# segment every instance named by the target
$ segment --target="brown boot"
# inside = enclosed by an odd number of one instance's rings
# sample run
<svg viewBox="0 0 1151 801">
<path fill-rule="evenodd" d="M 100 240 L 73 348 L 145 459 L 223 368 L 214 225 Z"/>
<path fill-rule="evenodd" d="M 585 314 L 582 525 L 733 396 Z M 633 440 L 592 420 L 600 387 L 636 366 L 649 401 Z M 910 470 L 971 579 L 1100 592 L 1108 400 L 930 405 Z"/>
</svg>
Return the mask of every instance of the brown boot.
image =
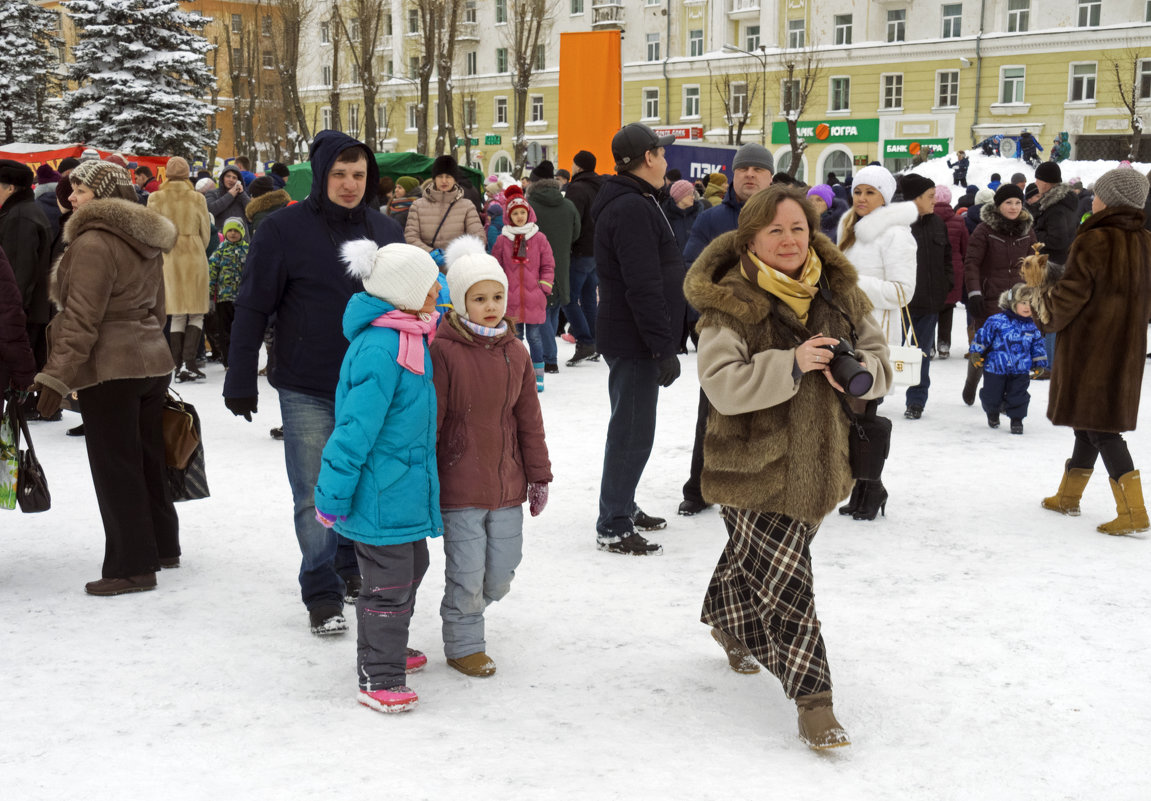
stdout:
<svg viewBox="0 0 1151 801">
<path fill-rule="evenodd" d="M 1117 507 L 1117 519 L 1097 527 L 1098 531 L 1112 535 L 1123 535 L 1138 532 L 1147 531 L 1151 526 L 1144 502 L 1139 471 L 1135 470 L 1122 475 L 1118 480 L 1110 479 L 1110 483 Z"/>
<path fill-rule="evenodd" d="M 799 737 L 810 747 L 816 750 L 822 750 L 850 745 L 849 737 L 836 719 L 833 711 L 831 690 L 811 695 L 798 697 L 796 701 L 798 712 Z"/>
<path fill-rule="evenodd" d="M 1042 507 L 1049 510 L 1056 511 L 1069 516 L 1080 516 L 1079 502 L 1083 492 L 1093 472 L 1091 469 L 1069 468 L 1070 459 L 1065 464 L 1065 471 L 1057 492 L 1054 496 L 1044 498 L 1041 502 Z"/>
<path fill-rule="evenodd" d="M 157 585 L 155 573 L 147 573 L 125 578 L 103 578 L 86 584 L 85 589 L 88 594 L 99 596 L 110 596 L 134 592 L 154 590 Z"/>
<path fill-rule="evenodd" d="M 447 659 L 448 665 L 460 672 L 472 677 L 489 677 L 496 672 L 496 665 L 486 653 L 481 651 L 456 659 Z"/>
<path fill-rule="evenodd" d="M 734 671 L 741 674 L 755 674 L 760 672 L 760 666 L 747 647 L 735 637 L 713 626 L 710 631 L 714 640 L 724 648 L 728 659 L 730 668 Z"/>
</svg>

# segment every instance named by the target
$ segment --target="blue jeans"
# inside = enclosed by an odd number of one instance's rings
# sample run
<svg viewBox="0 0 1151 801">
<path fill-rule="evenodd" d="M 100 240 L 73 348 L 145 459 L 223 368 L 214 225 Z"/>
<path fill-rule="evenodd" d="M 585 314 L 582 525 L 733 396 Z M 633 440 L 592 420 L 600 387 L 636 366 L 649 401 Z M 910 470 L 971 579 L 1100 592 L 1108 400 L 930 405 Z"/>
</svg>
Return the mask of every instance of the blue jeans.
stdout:
<svg viewBox="0 0 1151 801">
<path fill-rule="evenodd" d="M 935 314 L 912 316 L 912 324 L 917 342 L 923 354 L 920 383 L 908 388 L 906 392 L 906 405 L 925 408 L 928 397 L 928 391 L 930 384 L 929 372 L 930 358 L 930 351 L 935 341 L 935 334 L 939 315 Z M 903 345 L 907 343 L 905 337 Z"/>
<path fill-rule="evenodd" d="M 600 493 L 597 533 L 606 536 L 625 536 L 633 531 L 632 517 L 636 510 L 635 492 L 651 452 L 654 440 L 658 394 L 658 362 L 653 359 L 605 357 L 609 369 L 608 388 L 611 410 L 607 433 Z"/>
<path fill-rule="evenodd" d="M 549 364 L 557 364 L 558 356 L 556 339 L 560 306 L 548 306 L 547 311 L 546 321 L 541 327 L 542 361 Z"/>
<path fill-rule="evenodd" d="M 548 327 L 546 323 L 539 324 L 519 323 L 517 327 L 517 334 L 521 341 L 526 340 L 532 363 L 539 364 L 544 362 L 544 329 Z M 552 348 L 555 349 L 554 336 L 552 336 Z"/>
<path fill-rule="evenodd" d="M 572 256 L 569 273 L 570 287 L 570 302 L 562 308 L 570 326 L 570 332 L 580 344 L 595 346 L 595 330 L 598 300 L 598 281 L 594 257 L 578 257 Z"/>
<path fill-rule="evenodd" d="M 323 449 L 334 428 L 334 400 L 281 389 L 279 395 L 284 435 L 285 463 L 293 498 L 295 531 L 302 557 L 299 578 L 302 600 L 308 609 L 344 602 L 345 577 L 359 575 L 353 543 L 315 520 L 314 490 L 318 479 Z"/>
<path fill-rule="evenodd" d="M 1045 334 L 1044 338 L 1044 342 L 1047 358 L 1047 362 L 1046 366 L 1049 371 L 1052 367 L 1054 362 L 1055 348 L 1055 342 L 1056 334 L 1053 332 Z"/>
</svg>

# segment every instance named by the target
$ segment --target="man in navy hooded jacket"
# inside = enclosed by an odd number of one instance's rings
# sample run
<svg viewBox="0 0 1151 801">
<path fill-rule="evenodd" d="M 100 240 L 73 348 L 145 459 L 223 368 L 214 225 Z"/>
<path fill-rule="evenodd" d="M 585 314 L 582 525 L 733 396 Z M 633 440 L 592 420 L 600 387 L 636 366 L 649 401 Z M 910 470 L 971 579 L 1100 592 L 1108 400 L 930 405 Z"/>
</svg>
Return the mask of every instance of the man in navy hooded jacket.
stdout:
<svg viewBox="0 0 1151 801">
<path fill-rule="evenodd" d="M 343 600 L 358 594 L 360 579 L 351 543 L 316 521 L 313 494 L 320 468 L 322 450 L 334 426 L 335 392 L 341 363 L 348 345 L 342 331 L 342 319 L 350 296 L 363 289 L 360 281 L 348 275 L 338 251 L 346 241 L 367 237 L 381 245 L 404 241 L 398 224 L 368 206 L 380 179 L 375 159 L 366 145 L 338 131 L 328 130 L 318 133 L 311 146 L 312 187 L 307 199 L 272 214 L 260 225 L 251 244 L 235 306 L 229 361 L 223 392 L 228 409 L 250 421 L 257 408 L 257 362 L 269 318 L 275 314 L 274 367 L 268 378 L 278 392 L 283 424 L 286 468 L 293 495 L 296 534 L 302 556 L 299 581 L 314 635 L 338 633 L 348 629 L 342 611 Z"/>
</svg>

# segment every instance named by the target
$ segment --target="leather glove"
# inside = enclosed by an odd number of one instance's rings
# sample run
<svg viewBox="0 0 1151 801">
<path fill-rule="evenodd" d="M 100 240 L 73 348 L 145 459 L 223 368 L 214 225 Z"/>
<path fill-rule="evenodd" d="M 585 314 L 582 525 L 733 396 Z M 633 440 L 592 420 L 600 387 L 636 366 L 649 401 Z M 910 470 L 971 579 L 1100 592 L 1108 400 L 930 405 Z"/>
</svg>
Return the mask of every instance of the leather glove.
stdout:
<svg viewBox="0 0 1151 801">
<path fill-rule="evenodd" d="M 528 497 L 530 513 L 532 517 L 536 517 L 545 509 L 548 500 L 549 486 L 547 482 L 531 482 L 528 486 Z"/>
<path fill-rule="evenodd" d="M 968 312 L 974 317 L 983 317 L 984 307 L 983 297 L 981 292 L 969 293 L 966 305 Z"/>
<path fill-rule="evenodd" d="M 326 528 L 332 528 L 337 521 L 344 522 L 348 519 L 346 515 L 335 516 L 327 514 L 316 508 L 315 515 L 315 519 Z"/>
<path fill-rule="evenodd" d="M 225 406 L 235 415 L 244 417 L 249 422 L 253 421 L 251 415 L 257 413 L 258 396 L 250 397 L 225 397 Z"/>
<path fill-rule="evenodd" d="M 975 352 L 970 354 L 969 362 L 977 368 L 982 368 L 985 363 L 985 355 L 980 353 Z"/>
<path fill-rule="evenodd" d="M 445 263 L 444 253 L 442 249 L 437 248 L 432 250 L 429 254 L 435 262 L 438 267 L 443 267 Z"/>
<path fill-rule="evenodd" d="M 681 369 L 677 355 L 671 355 L 662 359 L 659 363 L 658 386 L 668 388 L 680 375 Z"/>
<path fill-rule="evenodd" d="M 62 401 L 62 396 L 54 390 L 40 385 L 39 389 L 40 395 L 37 404 L 37 410 L 41 418 L 46 419 L 53 417 L 60 409 Z"/>
</svg>

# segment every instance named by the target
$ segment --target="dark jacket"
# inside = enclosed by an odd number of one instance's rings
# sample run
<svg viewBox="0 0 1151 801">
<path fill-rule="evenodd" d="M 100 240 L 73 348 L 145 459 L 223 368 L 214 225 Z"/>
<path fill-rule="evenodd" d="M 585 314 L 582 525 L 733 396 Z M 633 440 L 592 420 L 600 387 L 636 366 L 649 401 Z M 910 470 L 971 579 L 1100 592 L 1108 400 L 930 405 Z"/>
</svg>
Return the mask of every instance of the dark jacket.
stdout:
<svg viewBox="0 0 1151 801">
<path fill-rule="evenodd" d="M 362 282 L 348 275 L 340 258 L 339 247 L 349 240 L 367 237 L 382 245 L 404 240 L 396 223 L 370 208 L 365 203 L 378 187 L 378 168 L 367 146 L 340 132 L 329 130 L 318 133 L 311 147 L 313 178 L 309 197 L 268 216 L 253 237 L 235 307 L 229 359 L 223 394 L 227 397 L 253 397 L 257 395 L 257 364 L 269 316 L 276 314 L 275 368 L 269 379 L 276 387 L 334 400 L 341 362 L 349 344 L 343 334 L 343 314 L 351 296 L 362 289 Z M 329 201 L 326 190 L 327 176 L 338 154 L 351 146 L 362 146 L 369 163 L 366 196 L 355 209 L 346 209 Z"/>
<path fill-rule="evenodd" d="M 251 202 L 251 198 L 245 190 L 233 196 L 223 185 L 223 176 L 229 172 L 234 173 L 242 183 L 242 172 L 234 167 L 226 167 L 221 173 L 217 188 L 205 194 L 208 211 L 212 215 L 218 230 L 222 230 L 224 222 L 231 217 L 236 217 L 244 220 L 247 228 L 247 219 L 245 215 L 245 208 Z"/>
<path fill-rule="evenodd" d="M 966 257 L 970 235 L 966 226 L 965 220 L 947 203 L 935 203 L 935 214 L 946 226 L 949 239 L 953 272 L 952 286 L 945 299 L 945 304 L 955 304 L 961 299 L 964 282 L 964 262 Z"/>
<path fill-rule="evenodd" d="M 606 177 L 591 171 L 582 171 L 573 175 L 566 187 L 566 198 L 572 202 L 580 216 L 581 231 L 573 246 L 572 255 L 576 257 L 594 257 L 595 223 L 592 213 L 592 207 Z"/>
<path fill-rule="evenodd" d="M 570 261 L 573 244 L 579 238 L 581 231 L 580 215 L 574 205 L 560 193 L 558 181 L 551 179 L 540 179 L 531 184 L 527 198 L 530 205 L 535 212 L 537 225 L 551 246 L 555 264 L 554 285 L 546 303 L 549 308 L 568 304 L 570 299 Z"/>
<path fill-rule="evenodd" d="M 685 271 L 683 259 L 670 224 L 659 205 L 658 189 L 629 173 L 606 178 L 591 210 L 596 227 L 594 253 L 600 293 L 596 328 L 597 350 L 605 356 L 660 359 L 677 354 L 685 313 L 685 304 L 682 287 Z"/>
<path fill-rule="evenodd" d="M 849 208 L 849 204 L 844 200 L 837 196 L 834 197 L 832 206 L 822 213 L 820 219 L 820 231 L 830 239 L 833 243 L 837 243 L 839 221 Z"/>
<path fill-rule="evenodd" d="M 52 238 L 49 223 L 34 198 L 33 189 L 18 189 L 0 208 L 0 247 L 6 254 L 20 290 L 28 323 L 45 324 L 49 319 L 49 279 Z"/>
<path fill-rule="evenodd" d="M 907 305 L 910 313 L 916 316 L 939 314 L 954 281 L 951 247 L 946 224 L 934 213 L 921 216 L 909 227 L 916 241 L 917 274 L 914 294 Z"/>
<path fill-rule="evenodd" d="M 35 199 L 48 222 L 50 229 L 50 234 L 53 239 L 60 233 L 60 224 L 61 211 L 56 199 L 55 190 L 57 183 L 53 182 L 46 184 L 38 185 L 34 190 Z"/>
<path fill-rule="evenodd" d="M 703 212 L 710 207 L 700 198 L 696 197 L 692 206 L 686 209 L 681 209 L 669 195 L 663 199 L 661 205 L 672 227 L 678 246 L 683 250 L 686 246 L 695 223 Z"/>
<path fill-rule="evenodd" d="M 971 205 L 965 215 L 964 222 L 969 234 L 974 234 L 975 230 L 982 221 L 982 210 L 985 206 L 994 205 L 986 203 L 980 203 Z"/>
<path fill-rule="evenodd" d="M 1050 317 L 1043 330 L 1057 332 L 1047 417 L 1055 424 L 1091 431 L 1118 432 L 1135 430 L 1147 350 L 1147 325 L 1151 317 L 1151 236 L 1143 227 L 1143 212 L 1138 209 L 1115 207 L 1096 213 L 1084 223 L 1071 248 L 1061 279 L 1046 294 L 1046 307 Z"/>
<path fill-rule="evenodd" d="M 724 233 L 737 229 L 739 214 L 745 204 L 737 199 L 733 187 L 730 183 L 722 201 L 716 205 L 707 209 L 700 215 L 692 229 L 687 246 L 684 249 L 684 260 L 687 265 L 692 264 L 712 241 Z"/>
<path fill-rule="evenodd" d="M 1064 265 L 1079 224 L 1078 198 L 1068 184 L 1061 183 L 1052 187 L 1046 194 L 1042 196 L 1031 212 L 1035 217 L 1034 226 L 1037 240 L 1044 245 L 1042 252 L 1048 255 L 1050 261 Z"/>
<path fill-rule="evenodd" d="M 1021 281 L 1019 271 L 1022 259 L 1030 254 L 1036 239 L 1030 214 L 1025 207 L 1016 220 L 1006 219 L 991 202 L 981 208 L 982 221 L 970 238 L 964 268 L 967 293 L 982 292 L 983 313 L 973 319 L 979 325 L 994 312 L 997 299 L 1003 292 Z"/>
<path fill-rule="evenodd" d="M 36 370 L 35 362 L 28 338 L 22 300 L 10 265 L 4 253 L 0 249 L 0 394 L 8 388 L 10 381 L 19 389 L 24 389 L 32 383 Z"/>
</svg>

